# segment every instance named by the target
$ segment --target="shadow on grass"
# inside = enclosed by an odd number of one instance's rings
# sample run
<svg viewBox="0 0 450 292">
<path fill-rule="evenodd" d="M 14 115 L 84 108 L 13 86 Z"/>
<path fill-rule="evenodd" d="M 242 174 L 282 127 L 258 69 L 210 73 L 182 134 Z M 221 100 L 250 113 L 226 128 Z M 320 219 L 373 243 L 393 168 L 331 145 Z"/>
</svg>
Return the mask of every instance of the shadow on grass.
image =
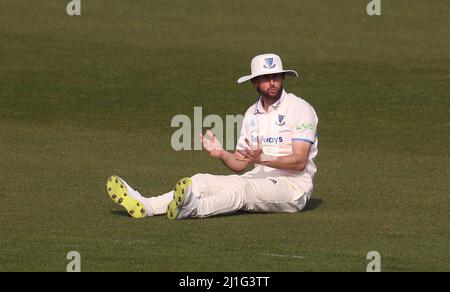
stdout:
<svg viewBox="0 0 450 292">
<path fill-rule="evenodd" d="M 110 211 L 110 213 L 116 216 L 131 217 L 126 211 L 113 210 L 115 211 Z"/>
<path fill-rule="evenodd" d="M 322 204 L 323 200 L 324 199 L 316 198 L 311 198 L 305 207 L 302 212 L 312 211 L 312 210 L 316 209 Z"/>
<path fill-rule="evenodd" d="M 298 213 L 301 213 L 315 210 L 316 209 L 322 204 L 323 200 L 324 199 L 318 198 L 311 198 L 308 202 L 304 209 L 300 212 Z M 238 212 L 230 214 L 226 214 L 214 216 L 214 218 L 224 217 L 235 216 L 251 216 L 257 214 L 278 214 L 276 213 L 262 213 L 252 212 L 238 211 Z M 292 213 L 295 214 L 299 214 L 297 213 Z"/>
</svg>

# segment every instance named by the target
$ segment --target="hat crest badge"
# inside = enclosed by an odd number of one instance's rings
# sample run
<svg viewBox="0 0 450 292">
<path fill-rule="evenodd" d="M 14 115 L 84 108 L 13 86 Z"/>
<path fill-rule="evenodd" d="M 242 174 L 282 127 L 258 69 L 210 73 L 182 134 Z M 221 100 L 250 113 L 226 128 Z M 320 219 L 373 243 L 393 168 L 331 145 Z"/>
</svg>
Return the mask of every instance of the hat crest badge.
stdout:
<svg viewBox="0 0 450 292">
<path fill-rule="evenodd" d="M 265 63 L 263 67 L 266 69 L 272 69 L 277 65 L 274 62 L 274 58 L 270 57 L 264 59 Z"/>
</svg>

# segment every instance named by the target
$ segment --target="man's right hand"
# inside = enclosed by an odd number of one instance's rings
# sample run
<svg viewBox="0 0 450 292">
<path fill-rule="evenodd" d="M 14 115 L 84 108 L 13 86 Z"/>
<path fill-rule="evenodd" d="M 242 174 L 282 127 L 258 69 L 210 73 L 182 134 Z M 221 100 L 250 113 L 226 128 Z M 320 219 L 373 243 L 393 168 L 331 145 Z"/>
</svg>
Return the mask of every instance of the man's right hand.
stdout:
<svg viewBox="0 0 450 292">
<path fill-rule="evenodd" d="M 205 134 L 204 137 L 200 132 L 200 140 L 204 150 L 208 153 L 209 156 L 214 158 L 221 159 L 222 159 L 225 151 L 222 146 L 220 142 L 216 137 L 214 133 L 208 129 Z"/>
</svg>

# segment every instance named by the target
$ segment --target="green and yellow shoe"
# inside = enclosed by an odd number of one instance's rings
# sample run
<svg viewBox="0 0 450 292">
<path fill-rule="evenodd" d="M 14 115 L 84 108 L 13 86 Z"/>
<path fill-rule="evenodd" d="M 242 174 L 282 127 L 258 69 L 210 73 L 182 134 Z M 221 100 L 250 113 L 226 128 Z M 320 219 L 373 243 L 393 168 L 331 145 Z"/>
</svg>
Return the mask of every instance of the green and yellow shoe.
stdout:
<svg viewBox="0 0 450 292">
<path fill-rule="evenodd" d="M 167 210 L 167 216 L 169 220 L 182 219 L 187 218 L 189 214 L 185 214 L 187 210 L 183 209 L 184 206 L 188 205 L 190 200 L 192 196 L 191 192 L 192 186 L 192 180 L 189 178 L 184 178 L 178 181 L 174 189 L 174 195 L 173 199 L 169 204 Z"/>
<path fill-rule="evenodd" d="M 146 206 L 144 200 L 145 198 L 127 184 L 124 180 L 117 176 L 113 175 L 108 179 L 107 184 L 107 191 L 110 198 L 116 203 L 125 208 L 129 215 L 136 219 L 140 219 L 151 215 L 151 209 Z"/>
</svg>

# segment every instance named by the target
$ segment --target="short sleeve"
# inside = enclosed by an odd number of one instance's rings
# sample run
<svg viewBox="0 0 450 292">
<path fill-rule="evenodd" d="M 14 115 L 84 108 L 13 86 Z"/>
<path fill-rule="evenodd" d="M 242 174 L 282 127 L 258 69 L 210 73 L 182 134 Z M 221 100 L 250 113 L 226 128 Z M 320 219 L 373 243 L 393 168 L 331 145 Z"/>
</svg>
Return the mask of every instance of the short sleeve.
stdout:
<svg viewBox="0 0 450 292">
<path fill-rule="evenodd" d="M 252 129 L 256 124 L 256 120 L 254 112 L 255 112 L 256 104 L 253 105 L 253 106 L 247 109 L 246 113 L 245 113 L 239 138 L 235 149 L 238 150 L 243 150 L 247 147 L 247 143 L 245 142 L 245 138 L 252 142 L 252 135 L 251 131 Z"/>
<path fill-rule="evenodd" d="M 317 116 L 314 110 L 310 105 L 306 103 L 302 107 L 298 113 L 298 117 L 296 118 L 296 122 L 293 130 L 292 141 L 303 141 L 308 142 L 313 144 L 316 139 L 316 134 L 318 122 Z"/>
<path fill-rule="evenodd" d="M 251 140 L 250 135 L 248 132 L 248 127 L 247 116 L 245 116 L 243 121 L 242 126 L 241 132 L 236 146 L 236 150 L 245 150 L 245 146 L 246 144 L 245 139 Z"/>
</svg>

